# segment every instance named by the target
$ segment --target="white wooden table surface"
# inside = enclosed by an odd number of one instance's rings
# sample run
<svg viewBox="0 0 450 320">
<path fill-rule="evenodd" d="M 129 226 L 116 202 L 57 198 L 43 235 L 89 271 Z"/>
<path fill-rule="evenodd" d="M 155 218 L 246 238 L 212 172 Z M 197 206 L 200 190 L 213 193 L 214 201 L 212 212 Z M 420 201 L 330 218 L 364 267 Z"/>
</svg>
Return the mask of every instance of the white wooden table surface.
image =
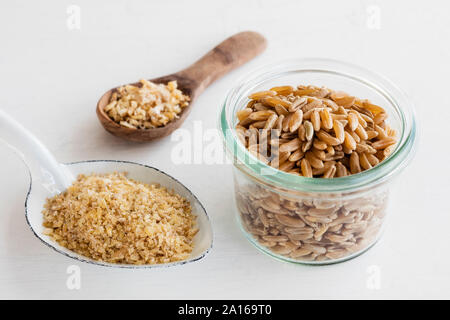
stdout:
<svg viewBox="0 0 450 320">
<path fill-rule="evenodd" d="M 9 149 L 0 145 L 0 298 L 101 298 L 161 298 L 253 298 L 257 299 L 302 298 L 450 298 L 450 172 L 448 168 L 450 132 L 449 77 L 450 34 L 449 5 L 448 1 L 434 1 L 426 4 L 422 1 L 271 1 L 259 0 L 237 1 L 64 1 L 4 1 L 0 5 L 0 107 L 22 123 L 41 139 L 61 162 L 89 159 L 124 159 L 152 165 L 172 174 L 188 186 L 204 203 L 212 220 L 216 244 L 210 255 L 201 262 L 174 269 L 134 270 L 106 269 L 73 261 L 49 249 L 33 236 L 24 220 L 24 201 L 29 182 L 25 167 Z M 170 160 L 171 150 L 177 142 L 167 138 L 149 145 L 127 143 L 111 136 L 100 127 L 95 115 L 95 103 L 104 90 L 119 84 L 170 73 L 185 67 L 226 37 L 246 29 L 259 31 L 269 39 L 269 47 L 262 56 L 213 84 L 198 100 L 183 129 L 193 130 L 195 121 L 200 121 L 204 131 L 216 128 L 218 113 L 226 93 L 238 77 L 263 64 L 294 57 L 325 57 L 348 61 L 376 71 L 391 79 L 407 93 L 415 104 L 420 125 L 420 145 L 414 162 L 401 176 L 392 192 L 393 199 L 389 223 L 382 240 L 364 255 L 345 263 L 322 267 L 310 267 L 281 263 L 262 254 L 251 246 L 237 228 L 234 218 L 231 167 L 225 164 L 195 164 L 175 165 Z M 81 288 L 69 290 L 67 268 L 74 264 L 81 269 Z M 80 24 L 76 23 L 79 9 Z"/>
</svg>

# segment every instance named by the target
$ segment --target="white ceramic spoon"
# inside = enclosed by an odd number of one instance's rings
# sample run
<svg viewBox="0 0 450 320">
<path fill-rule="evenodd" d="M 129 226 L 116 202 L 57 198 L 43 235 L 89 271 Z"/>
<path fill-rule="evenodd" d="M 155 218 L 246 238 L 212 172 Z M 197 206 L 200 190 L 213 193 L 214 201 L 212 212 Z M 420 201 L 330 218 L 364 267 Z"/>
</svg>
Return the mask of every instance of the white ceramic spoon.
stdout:
<svg viewBox="0 0 450 320">
<path fill-rule="evenodd" d="M 36 237 L 49 247 L 66 256 L 77 260 L 103 266 L 129 268 L 145 268 L 166 267 L 184 264 L 202 259 L 211 250 L 213 240 L 211 224 L 204 207 L 190 190 L 174 178 L 156 168 L 132 162 L 112 160 L 99 160 L 85 161 L 63 164 L 58 163 L 46 147 L 32 134 L 0 109 L 0 140 L 2 140 L 19 154 L 29 169 L 30 179 L 30 185 L 25 204 L 25 214 L 27 222 Z M 78 254 L 61 246 L 43 233 L 43 220 L 42 209 L 46 199 L 65 190 L 74 180 L 78 174 L 104 173 L 110 173 L 115 171 L 122 172 L 128 172 L 128 177 L 145 183 L 156 183 L 173 190 L 190 201 L 193 214 L 197 216 L 197 226 L 199 230 L 194 239 L 194 249 L 188 259 L 182 261 L 164 264 L 142 265 L 113 264 L 94 260 Z"/>
</svg>

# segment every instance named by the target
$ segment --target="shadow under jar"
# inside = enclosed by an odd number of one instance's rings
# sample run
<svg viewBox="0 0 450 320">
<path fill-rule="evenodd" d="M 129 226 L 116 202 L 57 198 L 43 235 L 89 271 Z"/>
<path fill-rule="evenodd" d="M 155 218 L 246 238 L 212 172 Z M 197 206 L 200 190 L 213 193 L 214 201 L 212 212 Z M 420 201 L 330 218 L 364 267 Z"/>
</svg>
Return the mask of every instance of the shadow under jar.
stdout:
<svg viewBox="0 0 450 320">
<path fill-rule="evenodd" d="M 245 235 L 257 248 L 274 257 L 289 262 L 309 264 L 326 264 L 344 261 L 359 255 L 372 246 L 378 239 L 382 231 L 387 211 L 389 188 L 393 180 L 408 163 L 412 156 L 416 138 L 416 127 L 414 114 L 411 103 L 397 87 L 383 77 L 356 66 L 338 61 L 322 59 L 299 59 L 268 66 L 258 70 L 245 77 L 227 96 L 220 115 L 219 124 L 226 153 L 233 162 L 235 194 L 238 222 Z M 238 122 L 236 113 L 247 105 L 251 93 L 267 90 L 273 87 L 285 85 L 312 85 L 346 92 L 350 95 L 369 100 L 385 109 L 389 116 L 387 122 L 397 133 L 397 143 L 390 156 L 374 167 L 360 173 L 332 179 L 302 177 L 278 170 L 263 163 L 250 154 L 240 141 L 234 128 Z"/>
</svg>

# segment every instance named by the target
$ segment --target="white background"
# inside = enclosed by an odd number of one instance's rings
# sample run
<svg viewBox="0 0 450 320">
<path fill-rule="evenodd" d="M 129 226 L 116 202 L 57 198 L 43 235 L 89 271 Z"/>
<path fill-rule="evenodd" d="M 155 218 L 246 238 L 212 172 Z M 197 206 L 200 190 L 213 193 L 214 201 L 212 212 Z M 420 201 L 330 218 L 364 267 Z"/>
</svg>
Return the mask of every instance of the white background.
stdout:
<svg viewBox="0 0 450 320">
<path fill-rule="evenodd" d="M 215 236 L 215 248 L 203 261 L 177 268 L 141 271 L 110 269 L 79 263 L 81 270 L 81 290 L 68 290 L 66 268 L 76 262 L 49 249 L 33 236 L 24 220 L 24 201 L 28 183 L 26 171 L 17 157 L 4 146 L 0 146 L 0 298 L 161 298 L 257 298 L 450 298 L 450 174 L 448 170 L 450 110 L 449 102 L 450 8 L 448 1 L 192 1 L 65 1 L 3 1 L 0 7 L 0 106 L 39 137 L 61 162 L 95 159 L 123 159 L 149 164 L 170 173 L 188 186 L 204 204 L 211 218 Z M 260 65 L 291 57 L 327 57 L 355 63 L 383 74 L 404 90 L 415 104 L 420 125 L 420 143 L 417 156 L 394 186 L 389 224 L 382 240 L 365 254 L 353 260 L 332 266 L 314 267 L 286 264 L 273 260 L 254 249 L 236 227 L 234 217 L 231 168 L 227 165 L 173 165 L 170 160 L 171 149 L 176 143 L 169 138 L 150 144 L 133 144 L 117 139 L 104 131 L 95 117 L 95 105 L 102 93 L 112 86 L 171 73 L 187 66 L 219 42 L 236 32 L 249 29 L 259 31 L 267 37 L 270 46 L 263 55 L 213 84 L 198 100 L 183 128 L 192 130 L 194 120 L 202 120 L 204 129 L 216 127 L 219 109 L 226 93 L 239 77 Z M 81 7 L 81 30 L 67 28 L 67 8 L 71 3 Z M 368 285 L 373 270 L 379 270 L 380 289 Z M 370 21 L 373 8 L 380 11 L 379 29 Z"/>
</svg>

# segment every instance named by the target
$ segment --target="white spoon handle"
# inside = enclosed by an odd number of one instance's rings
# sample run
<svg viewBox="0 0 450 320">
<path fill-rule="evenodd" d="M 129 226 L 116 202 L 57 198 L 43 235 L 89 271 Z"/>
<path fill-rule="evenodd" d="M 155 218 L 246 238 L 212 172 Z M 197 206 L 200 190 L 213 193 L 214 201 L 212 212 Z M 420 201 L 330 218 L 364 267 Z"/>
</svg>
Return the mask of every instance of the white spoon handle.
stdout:
<svg viewBox="0 0 450 320">
<path fill-rule="evenodd" d="M 29 169 L 33 183 L 37 182 L 41 184 L 52 194 L 60 193 L 66 189 L 74 179 L 70 173 L 65 167 L 58 163 L 50 152 L 37 138 L 21 125 L 0 109 L 0 141 L 4 142 L 15 151 L 19 154 Z"/>
</svg>

